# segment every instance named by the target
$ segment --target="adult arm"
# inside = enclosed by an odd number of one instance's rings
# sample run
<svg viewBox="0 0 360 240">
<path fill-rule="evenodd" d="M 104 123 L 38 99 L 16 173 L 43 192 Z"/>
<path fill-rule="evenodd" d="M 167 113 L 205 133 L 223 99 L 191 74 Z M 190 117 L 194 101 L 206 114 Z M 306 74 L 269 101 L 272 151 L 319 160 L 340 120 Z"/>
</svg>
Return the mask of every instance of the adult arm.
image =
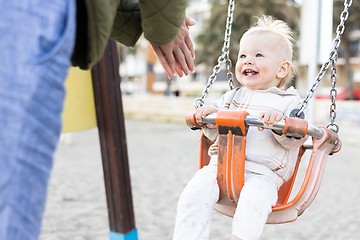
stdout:
<svg viewBox="0 0 360 240">
<path fill-rule="evenodd" d="M 176 72 L 181 78 L 183 74 L 187 75 L 190 71 L 194 71 L 194 67 L 193 58 L 195 57 L 195 53 L 193 45 L 189 35 L 189 26 L 195 25 L 195 21 L 185 16 L 186 9 L 188 5 L 188 0 L 139 0 L 142 23 L 141 25 L 146 39 L 151 43 L 154 50 L 169 78 L 171 78 Z"/>
<path fill-rule="evenodd" d="M 189 27 L 195 25 L 195 20 L 192 19 L 186 16 L 184 22 L 181 27 L 177 35 L 174 40 L 169 43 L 165 45 L 158 45 L 151 43 L 153 49 L 164 69 L 170 80 L 176 72 L 182 78 L 183 74 L 188 75 L 191 70 L 192 73 L 195 69 L 193 60 L 195 57 L 195 52 L 194 47 L 189 35 Z"/>
<path fill-rule="evenodd" d="M 117 8 L 112 30 L 110 36 L 110 38 L 125 45 L 133 48 L 140 37 L 143 32 L 141 25 L 141 17 L 139 3 L 135 0 L 122 0 Z"/>
<path fill-rule="evenodd" d="M 189 35 L 189 27 L 195 24 L 195 21 L 185 16 L 188 0 L 141 0 L 138 2 L 134 0 L 121 0 L 116 14 L 112 31 L 109 37 L 127 46 L 134 47 L 142 33 L 144 33 L 145 38 L 150 42 L 158 58 L 169 78 L 177 73 L 181 78 L 185 72 L 186 76 L 190 71 L 194 71 L 194 66 L 193 59 L 195 55 L 194 47 Z"/>
</svg>

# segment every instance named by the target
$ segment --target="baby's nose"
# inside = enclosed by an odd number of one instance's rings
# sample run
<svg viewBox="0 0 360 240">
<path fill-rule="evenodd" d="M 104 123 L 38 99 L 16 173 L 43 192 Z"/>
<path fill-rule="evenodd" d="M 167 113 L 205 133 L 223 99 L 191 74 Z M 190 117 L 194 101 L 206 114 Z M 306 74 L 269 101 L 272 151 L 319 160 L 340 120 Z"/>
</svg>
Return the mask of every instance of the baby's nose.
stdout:
<svg viewBox="0 0 360 240">
<path fill-rule="evenodd" d="M 247 58 L 245 59 L 243 64 L 246 65 L 252 65 L 253 63 L 250 58 Z"/>
</svg>

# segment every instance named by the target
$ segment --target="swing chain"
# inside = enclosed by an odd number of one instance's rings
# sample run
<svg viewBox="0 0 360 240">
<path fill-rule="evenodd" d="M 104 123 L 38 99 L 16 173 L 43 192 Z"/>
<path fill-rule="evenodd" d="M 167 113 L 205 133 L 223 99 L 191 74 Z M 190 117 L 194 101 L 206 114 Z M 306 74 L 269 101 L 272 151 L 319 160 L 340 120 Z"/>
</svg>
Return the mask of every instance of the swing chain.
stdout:
<svg viewBox="0 0 360 240">
<path fill-rule="evenodd" d="M 333 60 L 331 62 L 332 67 L 331 70 L 331 81 L 332 87 L 330 93 L 331 100 L 330 111 L 330 119 L 331 121 L 326 127 L 333 130 L 334 132 L 338 133 L 339 129 L 339 126 L 335 123 L 336 113 L 336 101 L 337 91 L 335 87 L 335 86 L 337 82 L 337 75 L 336 62 L 337 61 Z"/>
<path fill-rule="evenodd" d="M 235 0 L 230 0 L 229 3 L 228 12 L 228 16 L 226 26 L 225 38 L 223 50 L 226 54 L 226 63 L 227 75 L 229 87 L 231 90 L 234 89 L 233 76 L 232 72 L 231 71 L 230 49 L 230 39 L 232 28 L 233 17 L 234 5 Z"/>
<path fill-rule="evenodd" d="M 333 46 L 332 50 L 329 55 L 328 61 L 323 64 L 315 80 L 313 85 L 309 91 L 306 97 L 303 101 L 301 105 L 300 109 L 297 114 L 298 118 L 304 111 L 307 107 L 310 100 L 313 96 L 315 91 L 319 85 L 322 79 L 330 65 L 332 66 L 331 71 L 331 78 L 332 88 L 330 92 L 331 102 L 330 111 L 330 115 L 331 123 L 327 127 L 331 126 L 336 133 L 338 132 L 339 128 L 335 122 L 336 114 L 336 105 L 335 101 L 337 94 L 336 90 L 335 85 L 337 81 L 336 68 L 336 64 L 338 56 L 338 49 L 341 42 L 340 38 L 343 33 L 345 29 L 345 22 L 348 18 L 349 14 L 349 8 L 351 5 L 353 0 L 344 0 L 344 9 L 340 15 L 340 22 L 336 30 L 336 36 L 333 42 Z"/>
<path fill-rule="evenodd" d="M 226 67 L 228 72 L 227 75 L 230 88 L 231 89 L 235 88 L 234 87 L 231 70 L 231 63 L 229 55 L 230 38 L 231 34 L 231 30 L 233 19 L 234 4 L 235 0 L 229 0 L 228 13 L 226 25 L 226 29 L 224 39 L 224 43 L 221 56 L 219 57 L 217 61 L 217 65 L 213 67 L 213 72 L 210 77 L 209 76 L 208 82 L 203 92 L 201 97 L 196 99 L 195 100 L 194 104 L 195 108 L 198 108 L 204 105 L 205 105 L 205 99 L 207 96 L 211 88 L 213 83 L 215 82 L 217 74 L 218 74 L 221 68 L 222 67 L 220 67 L 222 63 L 226 62 Z"/>
<path fill-rule="evenodd" d="M 229 56 L 229 52 L 227 55 L 226 65 L 227 71 L 227 75 L 229 87 L 231 90 L 234 89 L 233 74 L 231 71 L 231 61 Z"/>
</svg>

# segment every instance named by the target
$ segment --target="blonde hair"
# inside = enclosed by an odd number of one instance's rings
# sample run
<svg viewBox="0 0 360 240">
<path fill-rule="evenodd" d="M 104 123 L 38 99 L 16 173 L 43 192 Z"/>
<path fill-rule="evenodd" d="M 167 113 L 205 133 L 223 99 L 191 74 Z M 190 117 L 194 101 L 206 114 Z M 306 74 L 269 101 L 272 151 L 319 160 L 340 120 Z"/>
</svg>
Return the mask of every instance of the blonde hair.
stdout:
<svg viewBox="0 0 360 240">
<path fill-rule="evenodd" d="M 258 21 L 247 31 L 243 35 L 243 37 L 251 34 L 257 32 L 264 32 L 273 34 L 280 37 L 284 44 L 283 49 L 284 47 L 284 59 L 290 63 L 290 68 L 289 72 L 281 81 L 278 87 L 284 86 L 296 73 L 296 67 L 292 61 L 293 50 L 293 46 L 295 42 L 294 33 L 290 28 L 284 21 L 280 20 L 275 20 L 270 16 L 263 16 L 262 18 L 258 18 Z"/>
</svg>

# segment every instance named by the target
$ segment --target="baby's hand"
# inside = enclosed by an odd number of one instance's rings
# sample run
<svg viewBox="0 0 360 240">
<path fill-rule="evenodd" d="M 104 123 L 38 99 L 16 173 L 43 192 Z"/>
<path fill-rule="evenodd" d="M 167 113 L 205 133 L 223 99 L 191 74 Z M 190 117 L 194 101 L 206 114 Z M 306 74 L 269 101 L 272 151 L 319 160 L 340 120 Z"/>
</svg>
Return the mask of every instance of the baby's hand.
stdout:
<svg viewBox="0 0 360 240">
<path fill-rule="evenodd" d="M 264 126 L 268 126 L 271 127 L 278 122 L 283 118 L 283 115 L 277 112 L 267 111 L 269 112 L 261 112 L 258 116 L 258 120 L 260 121 L 262 120 L 264 124 Z M 276 133 L 280 135 L 283 133 L 279 130 L 272 130 Z M 258 127 L 259 131 L 263 131 L 265 129 L 262 127 Z"/>
<path fill-rule="evenodd" d="M 201 125 L 204 123 L 202 123 L 205 117 L 210 114 L 213 113 L 217 113 L 218 111 L 219 110 L 213 107 L 207 106 L 203 106 L 197 109 L 196 108 L 195 115 L 195 119 L 197 123 L 197 124 Z M 216 124 L 211 124 L 210 127 L 214 127 L 215 125 Z"/>
</svg>

